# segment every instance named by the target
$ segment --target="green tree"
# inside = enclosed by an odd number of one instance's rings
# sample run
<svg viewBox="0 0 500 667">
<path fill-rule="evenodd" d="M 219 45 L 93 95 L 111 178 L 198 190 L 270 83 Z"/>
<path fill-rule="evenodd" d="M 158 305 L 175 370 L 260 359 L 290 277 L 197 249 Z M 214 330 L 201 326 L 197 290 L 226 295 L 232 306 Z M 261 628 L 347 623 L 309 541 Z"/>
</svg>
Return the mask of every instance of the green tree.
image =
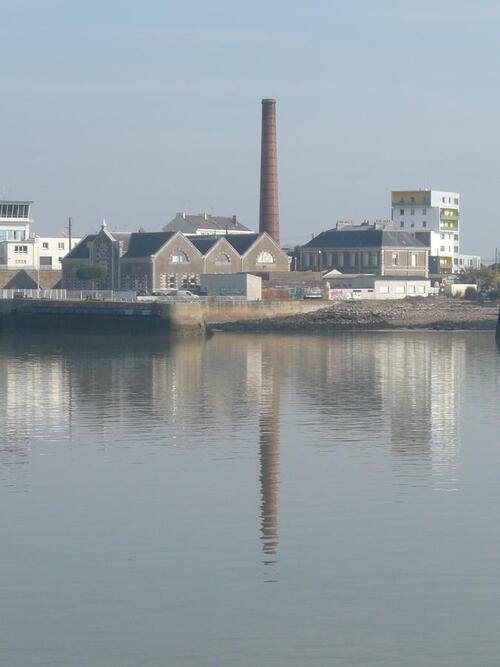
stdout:
<svg viewBox="0 0 500 667">
<path fill-rule="evenodd" d="M 98 265 L 90 265 L 86 266 L 82 266 L 78 268 L 76 273 L 78 280 L 83 281 L 92 281 L 92 289 L 95 289 L 95 281 L 99 281 L 105 278 L 107 273 L 105 267 Z"/>
<path fill-rule="evenodd" d="M 459 274 L 460 282 L 467 283 L 477 284 L 479 290 L 492 290 L 496 289 L 496 275 L 494 266 L 483 266 L 479 269 L 467 269 Z"/>
</svg>

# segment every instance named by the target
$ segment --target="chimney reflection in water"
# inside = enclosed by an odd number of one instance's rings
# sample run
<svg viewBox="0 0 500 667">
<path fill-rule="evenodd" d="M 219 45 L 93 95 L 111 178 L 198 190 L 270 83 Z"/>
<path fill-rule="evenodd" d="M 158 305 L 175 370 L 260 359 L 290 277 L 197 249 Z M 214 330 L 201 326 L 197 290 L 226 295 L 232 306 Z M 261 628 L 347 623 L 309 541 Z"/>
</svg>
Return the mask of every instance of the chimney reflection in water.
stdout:
<svg viewBox="0 0 500 667">
<path fill-rule="evenodd" d="M 260 485 L 261 493 L 261 534 L 262 546 L 265 556 L 264 565 L 270 565 L 277 564 L 278 530 L 279 488 L 279 475 L 280 417 L 280 405 L 279 382 L 275 376 L 274 368 L 263 368 L 264 383 L 260 403 L 259 426 Z M 270 371 L 269 375 L 264 371 Z"/>
</svg>

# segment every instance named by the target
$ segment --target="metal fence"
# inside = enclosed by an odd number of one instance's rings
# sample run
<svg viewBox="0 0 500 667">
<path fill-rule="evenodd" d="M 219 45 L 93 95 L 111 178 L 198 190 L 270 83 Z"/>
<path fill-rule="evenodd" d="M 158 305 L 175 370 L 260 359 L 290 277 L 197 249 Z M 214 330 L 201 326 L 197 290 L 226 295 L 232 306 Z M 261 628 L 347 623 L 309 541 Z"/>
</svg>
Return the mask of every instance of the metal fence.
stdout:
<svg viewBox="0 0 500 667">
<path fill-rule="evenodd" d="M 0 299 L 35 299 L 81 301 L 111 301 L 118 302 L 122 301 L 127 302 L 136 301 L 137 297 L 136 292 L 128 291 L 104 291 L 53 289 L 0 289 Z"/>
<path fill-rule="evenodd" d="M 79 301 L 145 302 L 175 303 L 184 302 L 195 302 L 205 306 L 212 304 L 227 303 L 239 304 L 247 302 L 246 297 L 242 296 L 183 296 L 138 296 L 135 291 L 86 290 L 46 289 L 0 289 L 0 299 L 33 299 Z"/>
</svg>

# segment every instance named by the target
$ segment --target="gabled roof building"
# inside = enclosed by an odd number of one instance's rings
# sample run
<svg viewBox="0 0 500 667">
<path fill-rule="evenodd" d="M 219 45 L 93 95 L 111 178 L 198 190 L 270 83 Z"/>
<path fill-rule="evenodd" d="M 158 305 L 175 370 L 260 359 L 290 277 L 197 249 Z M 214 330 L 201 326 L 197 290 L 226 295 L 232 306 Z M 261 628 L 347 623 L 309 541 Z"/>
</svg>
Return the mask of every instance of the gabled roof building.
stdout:
<svg viewBox="0 0 500 667">
<path fill-rule="evenodd" d="M 193 214 L 188 214 L 184 212 L 178 212 L 173 220 L 172 220 L 162 228 L 164 232 L 174 232 L 179 231 L 187 235 L 221 235 L 237 233 L 252 233 L 250 230 L 238 221 L 235 215 L 231 217 L 212 215 L 207 213 Z"/>
<path fill-rule="evenodd" d="M 275 271 L 287 271 L 289 267 L 287 256 L 268 234 L 233 234 L 221 236 L 211 234 L 207 236 L 191 236 L 178 232 L 139 232 L 130 234 L 110 232 L 103 226 L 99 234 L 86 236 L 63 261 L 63 287 L 70 289 L 85 289 L 90 287 L 77 279 L 78 268 L 83 265 L 98 264 L 106 268 L 106 277 L 95 286 L 101 289 L 111 289 L 136 290 L 148 292 L 173 288 L 193 288 L 199 285 L 201 275 L 211 273 L 267 273 Z"/>
<path fill-rule="evenodd" d="M 428 277 L 428 248 L 410 233 L 390 230 L 373 225 L 364 224 L 347 228 L 343 226 L 320 233 L 300 249 L 300 270 L 317 270 L 321 271 L 336 269 L 344 273 L 367 273 L 380 275 Z"/>
</svg>

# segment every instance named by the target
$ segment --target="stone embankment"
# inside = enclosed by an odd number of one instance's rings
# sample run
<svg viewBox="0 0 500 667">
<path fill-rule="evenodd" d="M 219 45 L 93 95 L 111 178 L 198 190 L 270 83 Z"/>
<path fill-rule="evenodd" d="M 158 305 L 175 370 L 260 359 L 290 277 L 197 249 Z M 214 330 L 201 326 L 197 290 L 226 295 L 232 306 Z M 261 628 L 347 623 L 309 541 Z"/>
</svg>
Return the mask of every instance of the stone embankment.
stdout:
<svg viewBox="0 0 500 667">
<path fill-rule="evenodd" d="M 475 302 L 441 297 L 429 297 L 392 301 L 376 301 L 336 302 L 311 313 L 242 322 L 238 321 L 213 324 L 214 328 L 230 331 L 295 332 L 313 333 L 319 332 L 364 330 L 399 329 L 466 330 L 495 330 L 498 311 L 498 304 L 480 304 Z"/>
</svg>

